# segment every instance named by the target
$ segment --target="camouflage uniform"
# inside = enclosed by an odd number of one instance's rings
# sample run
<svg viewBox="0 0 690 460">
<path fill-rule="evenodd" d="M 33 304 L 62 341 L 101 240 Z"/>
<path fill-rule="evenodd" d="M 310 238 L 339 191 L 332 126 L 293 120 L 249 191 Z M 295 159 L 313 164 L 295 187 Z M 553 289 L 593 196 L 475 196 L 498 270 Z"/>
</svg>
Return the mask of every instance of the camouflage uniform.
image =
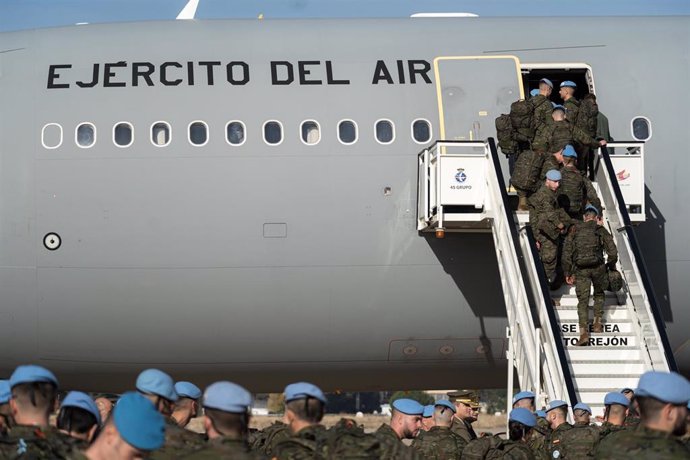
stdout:
<svg viewBox="0 0 690 460">
<path fill-rule="evenodd" d="M 550 170 L 557 170 L 561 171 L 562 165 L 555 157 L 553 154 L 546 154 L 542 167 L 540 176 L 540 180 L 543 182 L 546 177 L 546 173 Z"/>
<path fill-rule="evenodd" d="M 412 444 L 412 448 L 416 449 L 424 459 L 442 460 L 460 459 L 463 449 L 468 444 L 465 440 L 454 432 L 448 427 L 434 426 L 429 431 L 421 432 Z"/>
<path fill-rule="evenodd" d="M 304 428 L 297 433 L 281 441 L 275 445 L 274 454 L 274 458 L 281 460 L 313 459 L 322 456 L 321 448 L 325 444 L 325 440 L 327 436 L 327 431 L 325 427 L 321 425 L 313 425 Z"/>
<path fill-rule="evenodd" d="M 451 429 L 453 433 L 459 436 L 467 443 L 478 438 L 470 423 L 464 420 L 457 418 L 455 418 L 452 424 Z"/>
<path fill-rule="evenodd" d="M 582 175 L 575 166 L 568 166 L 562 167 L 561 172 L 562 177 L 558 191 L 558 200 L 559 206 L 565 210 L 571 218 L 578 220 L 582 220 L 583 210 L 585 201 L 602 211 L 601 203 L 590 180 Z"/>
<path fill-rule="evenodd" d="M 546 275 L 550 282 L 554 281 L 556 277 L 556 273 L 560 240 L 560 232 L 557 225 L 562 224 L 566 227 L 570 224 L 570 218 L 563 210 L 558 207 L 556 196 L 556 192 L 551 191 L 544 183 L 536 193 L 529 197 L 528 201 L 530 209 L 529 220 L 536 240 L 540 243 L 540 247 L 539 251 Z"/>
<path fill-rule="evenodd" d="M 405 459 L 414 459 L 419 458 L 414 450 L 402 443 L 402 442 L 392 428 L 387 424 L 382 424 L 375 433 L 375 437 L 380 441 L 382 452 L 380 459 L 384 460 Z"/>
<path fill-rule="evenodd" d="M 561 458 L 577 460 L 591 458 L 600 438 L 600 433 L 598 428 L 587 423 L 577 422 L 572 429 L 564 432 L 561 438 Z"/>
<path fill-rule="evenodd" d="M 627 427 L 613 424 L 605 421 L 599 428 L 599 432 L 600 442 L 609 435 L 616 432 L 627 429 Z"/>
<path fill-rule="evenodd" d="M 624 421 L 624 426 L 627 428 L 636 428 L 640 423 L 640 419 L 638 415 L 632 414 L 629 413 L 626 417 Z"/>
<path fill-rule="evenodd" d="M 16 425 L 6 434 L 0 438 L 0 458 L 5 459 L 25 458 L 30 459 L 80 459 L 85 458 L 80 450 L 75 439 L 61 433 L 55 427 L 41 427 Z"/>
<path fill-rule="evenodd" d="M 563 268 L 565 276 L 575 275 L 575 283 L 578 302 L 578 315 L 580 327 L 587 326 L 589 322 L 588 313 L 590 286 L 594 286 L 594 312 L 595 322 L 603 316 L 603 306 L 605 297 L 604 290 L 608 284 L 608 279 L 606 267 L 601 256 L 601 262 L 590 266 L 578 266 L 576 261 L 577 253 L 582 252 L 596 250 L 600 256 L 605 248 L 608 258 L 607 263 L 615 263 L 617 259 L 617 251 L 613 239 L 606 229 L 601 226 L 594 220 L 586 222 L 578 222 L 565 240 L 563 252 Z"/>
<path fill-rule="evenodd" d="M 538 138 L 534 138 L 537 145 L 546 145 L 546 152 L 553 152 L 558 150 L 569 144 L 574 145 L 579 154 L 581 149 L 580 146 L 586 146 L 594 148 L 599 148 L 599 142 L 585 133 L 582 129 L 572 124 L 566 120 L 554 121 L 539 133 Z"/>
<path fill-rule="evenodd" d="M 551 432 L 548 439 L 546 443 L 546 452 L 549 458 L 560 458 L 561 452 L 561 446 L 565 446 L 565 433 L 573 429 L 572 425 L 566 422 L 564 422 Z"/>
<path fill-rule="evenodd" d="M 632 458 L 643 459 L 656 459 L 661 460 L 684 459 L 690 458 L 690 452 L 683 444 L 668 433 L 639 426 L 636 430 L 621 430 L 611 434 L 601 441 L 593 456 L 597 459 L 616 460 L 616 459 L 627 460 Z"/>
<path fill-rule="evenodd" d="M 175 456 L 179 456 L 194 452 L 206 447 L 207 443 L 202 435 L 185 429 L 180 427 L 173 418 L 166 419 L 165 436 L 165 445 L 160 449 L 151 454 L 149 458 L 156 459 L 166 459 Z"/>
<path fill-rule="evenodd" d="M 577 122 L 580 104 L 580 102 L 574 97 L 572 97 L 562 103 L 563 106 L 566 110 L 566 117 L 569 122 L 573 124 Z"/>
<path fill-rule="evenodd" d="M 251 451 L 247 442 L 241 439 L 235 439 L 228 437 L 219 437 L 208 442 L 206 447 L 188 455 L 184 455 L 179 458 L 200 460 L 209 459 L 221 459 L 254 460 L 267 459 L 264 455 Z"/>
<path fill-rule="evenodd" d="M 274 455 L 275 446 L 284 439 L 287 439 L 291 436 L 288 427 L 283 423 L 278 421 L 260 431 L 253 434 L 250 438 L 250 445 L 253 450 L 264 454 L 270 457 Z"/>
<path fill-rule="evenodd" d="M 543 133 L 553 121 L 552 116 L 552 105 L 549 99 L 543 95 L 539 94 L 530 99 L 530 101 L 534 108 L 533 118 L 534 130 L 535 135 L 532 144 L 532 148 L 539 153 L 545 153 L 548 146 L 545 142 L 539 143 L 539 139 L 543 139 L 545 137 L 539 133 Z"/>
<path fill-rule="evenodd" d="M 488 436 L 474 440 L 467 445 L 463 451 L 462 456 L 462 460 L 482 460 L 486 458 L 499 458 L 517 460 L 534 460 L 541 457 L 535 456 L 534 452 L 524 443 L 503 439 L 497 436 Z"/>
</svg>

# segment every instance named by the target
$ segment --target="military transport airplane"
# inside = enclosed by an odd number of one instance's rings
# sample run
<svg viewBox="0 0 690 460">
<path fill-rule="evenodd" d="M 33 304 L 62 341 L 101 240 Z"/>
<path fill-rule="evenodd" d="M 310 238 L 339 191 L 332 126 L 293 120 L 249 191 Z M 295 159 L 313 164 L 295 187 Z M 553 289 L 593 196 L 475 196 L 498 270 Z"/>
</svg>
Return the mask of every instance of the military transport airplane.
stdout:
<svg viewBox="0 0 690 460">
<path fill-rule="evenodd" d="M 690 138 L 687 91 L 690 30 L 688 17 L 570 18 L 479 18 L 356 20 L 261 20 L 181 21 L 76 26 L 2 33 L 0 44 L 0 375 L 7 375 L 18 363 L 39 362 L 59 373 L 65 386 L 114 391 L 127 388 L 136 372 L 151 365 L 200 383 L 229 377 L 257 391 L 271 391 L 294 379 L 312 380 L 329 389 L 361 389 L 503 385 L 506 378 L 506 315 L 492 240 L 488 234 L 453 234 L 440 241 L 416 231 L 417 153 L 441 137 L 438 90 L 448 105 L 460 107 L 475 96 L 461 87 L 438 87 L 438 57 L 472 57 L 471 74 L 480 82 L 492 57 L 514 56 L 514 86 L 482 87 L 494 102 L 467 130 L 467 139 L 495 136 L 493 119 L 542 78 L 576 81 L 579 96 L 594 90 L 616 140 L 646 140 L 647 221 L 636 227 L 676 361 L 684 373 L 690 371 L 689 309 L 690 283 L 688 152 Z"/>
</svg>

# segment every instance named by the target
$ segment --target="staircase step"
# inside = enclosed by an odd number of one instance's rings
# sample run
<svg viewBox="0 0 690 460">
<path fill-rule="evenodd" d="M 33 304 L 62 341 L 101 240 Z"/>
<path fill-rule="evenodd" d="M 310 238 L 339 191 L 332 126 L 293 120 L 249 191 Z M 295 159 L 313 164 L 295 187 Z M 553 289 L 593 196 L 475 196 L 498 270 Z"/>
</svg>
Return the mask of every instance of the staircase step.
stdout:
<svg viewBox="0 0 690 460">
<path fill-rule="evenodd" d="M 570 306 L 577 307 L 578 301 L 576 296 L 565 295 L 560 297 L 560 302 L 562 308 L 563 307 Z M 620 306 L 617 297 L 606 297 L 604 300 L 604 308 L 615 306 Z M 593 306 L 593 299 L 590 297 L 589 306 Z M 553 299 L 559 299 L 557 296 L 552 296 Z"/>
<path fill-rule="evenodd" d="M 610 374 L 596 375 L 589 375 L 579 375 L 574 379 L 576 388 L 598 388 L 602 389 L 607 388 L 613 388 L 607 391 L 616 391 L 626 387 L 636 387 L 639 379 L 639 374 L 618 374 L 614 375 Z"/>
<path fill-rule="evenodd" d="M 616 306 L 612 307 L 604 308 L 604 313 L 603 318 L 604 322 L 616 322 L 622 320 L 629 320 L 629 312 L 626 306 Z M 559 306 L 554 308 L 558 322 L 567 322 L 578 321 L 577 307 L 573 306 Z M 593 313 L 589 312 L 590 322 L 592 319 Z"/>
<path fill-rule="evenodd" d="M 623 364 L 629 361 L 639 360 L 641 355 L 639 348 L 635 347 L 620 347 L 604 346 L 586 346 L 582 347 L 569 347 L 565 350 L 569 360 L 578 361 L 603 361 Z"/>
<path fill-rule="evenodd" d="M 581 375 L 596 374 L 608 374 L 613 376 L 623 374 L 635 374 L 640 375 L 646 371 L 644 362 L 639 359 L 633 359 L 624 362 L 614 361 L 603 361 L 581 360 L 571 359 L 569 363 L 573 376 Z"/>
</svg>

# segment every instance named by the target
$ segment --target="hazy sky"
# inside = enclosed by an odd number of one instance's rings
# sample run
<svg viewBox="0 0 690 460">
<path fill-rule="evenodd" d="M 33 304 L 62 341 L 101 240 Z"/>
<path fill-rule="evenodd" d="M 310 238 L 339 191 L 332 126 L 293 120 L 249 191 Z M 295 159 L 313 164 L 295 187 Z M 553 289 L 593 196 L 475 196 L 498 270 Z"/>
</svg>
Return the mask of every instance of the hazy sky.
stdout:
<svg viewBox="0 0 690 460">
<path fill-rule="evenodd" d="M 224 0 L 200 0 L 196 18 L 256 18 L 260 13 L 266 18 L 380 17 L 405 17 L 418 12 L 469 12 L 485 16 L 559 16 L 574 15 L 578 16 L 601 15 L 690 15 L 690 0 L 225 0 Z M 93 23 L 174 19 L 188 0 L 0 0 L 0 31 L 5 31 L 74 24 L 81 22 Z"/>
</svg>

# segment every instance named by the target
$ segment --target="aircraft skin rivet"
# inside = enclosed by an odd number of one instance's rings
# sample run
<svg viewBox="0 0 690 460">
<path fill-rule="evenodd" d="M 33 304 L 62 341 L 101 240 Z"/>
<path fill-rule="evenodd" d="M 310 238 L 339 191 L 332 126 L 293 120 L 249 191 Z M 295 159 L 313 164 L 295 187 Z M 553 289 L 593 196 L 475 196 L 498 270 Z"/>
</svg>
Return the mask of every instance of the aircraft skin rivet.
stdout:
<svg viewBox="0 0 690 460">
<path fill-rule="evenodd" d="M 53 251 L 57 250 L 61 245 L 61 239 L 59 235 L 55 233 L 47 233 L 43 239 L 43 243 L 46 249 Z"/>
<path fill-rule="evenodd" d="M 403 348 L 403 353 L 406 355 L 413 355 L 417 353 L 417 347 L 416 347 L 412 345 L 409 345 Z"/>
<path fill-rule="evenodd" d="M 452 346 L 448 345 L 443 345 L 439 350 L 440 353 L 444 355 L 448 355 L 454 352 L 454 348 Z"/>
</svg>

